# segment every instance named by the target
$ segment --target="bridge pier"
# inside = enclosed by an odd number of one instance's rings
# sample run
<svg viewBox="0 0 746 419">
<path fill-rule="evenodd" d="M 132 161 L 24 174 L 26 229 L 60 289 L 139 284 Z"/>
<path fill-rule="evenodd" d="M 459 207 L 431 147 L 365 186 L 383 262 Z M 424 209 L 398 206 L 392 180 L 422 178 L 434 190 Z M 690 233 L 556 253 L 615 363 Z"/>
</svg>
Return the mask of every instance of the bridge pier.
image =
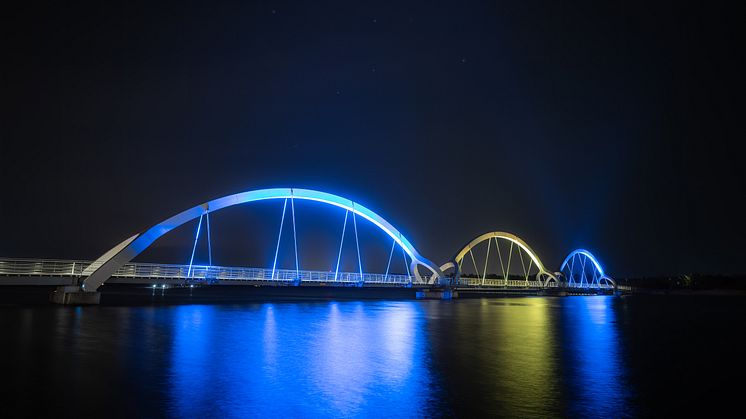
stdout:
<svg viewBox="0 0 746 419">
<path fill-rule="evenodd" d="M 416 291 L 416 299 L 434 299 L 449 300 L 453 299 L 458 298 L 458 291 L 451 289 L 424 289 Z"/>
<path fill-rule="evenodd" d="M 100 292 L 84 292 L 80 286 L 75 285 L 73 286 L 58 286 L 50 295 L 50 302 L 57 304 L 68 305 L 92 305 L 99 304 L 100 300 Z"/>
</svg>

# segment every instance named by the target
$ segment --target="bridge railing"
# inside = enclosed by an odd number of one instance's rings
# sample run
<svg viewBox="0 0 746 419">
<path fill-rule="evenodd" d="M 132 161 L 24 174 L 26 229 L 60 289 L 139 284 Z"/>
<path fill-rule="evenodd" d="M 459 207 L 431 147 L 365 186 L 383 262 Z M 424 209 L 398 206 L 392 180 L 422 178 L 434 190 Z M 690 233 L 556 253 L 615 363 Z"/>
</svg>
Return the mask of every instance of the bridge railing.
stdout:
<svg viewBox="0 0 746 419">
<path fill-rule="evenodd" d="M 414 276 L 395 274 L 377 274 L 346 272 L 317 271 L 278 269 L 274 270 L 261 268 L 191 265 L 164 264 L 142 263 L 127 263 L 111 276 L 117 278 L 204 280 L 262 281 L 273 282 L 293 282 L 297 281 L 319 283 L 358 283 L 362 282 L 373 284 L 405 285 L 417 280 Z M 46 259 L 16 259 L 0 258 L 0 275 L 9 276 L 48 276 L 52 277 L 69 276 L 79 277 L 92 261 L 73 261 Z"/>
<path fill-rule="evenodd" d="M 605 283 L 582 283 L 584 284 L 576 283 L 568 283 L 565 285 L 567 288 L 571 288 L 594 289 L 614 289 L 613 285 Z"/>
<path fill-rule="evenodd" d="M 64 260 L 48 259 L 20 259 L 0 258 L 0 275 L 11 276 L 77 276 L 81 275 L 83 271 L 91 262 L 87 261 Z"/>
<path fill-rule="evenodd" d="M 478 287 L 482 286 L 487 287 L 499 287 L 522 288 L 542 288 L 542 284 L 540 281 L 530 280 L 515 280 L 511 279 L 507 280 L 503 279 L 492 279 L 486 278 L 483 280 L 480 278 L 465 278 L 461 277 L 458 282 L 458 285 L 465 286 L 471 286 Z"/>
<path fill-rule="evenodd" d="M 411 276 L 395 274 L 388 275 L 363 273 L 361 278 L 360 273 L 346 272 L 339 272 L 336 276 L 334 272 L 320 271 L 277 269 L 273 272 L 271 269 L 257 268 L 194 265 L 189 269 L 188 265 L 142 264 L 126 264 L 116 272 L 113 277 L 146 278 L 165 278 L 191 280 L 230 280 L 239 281 L 243 280 L 258 281 L 291 282 L 299 280 L 303 282 L 334 283 L 358 283 L 362 280 L 366 283 L 397 284 L 407 284 L 416 278 Z"/>
</svg>

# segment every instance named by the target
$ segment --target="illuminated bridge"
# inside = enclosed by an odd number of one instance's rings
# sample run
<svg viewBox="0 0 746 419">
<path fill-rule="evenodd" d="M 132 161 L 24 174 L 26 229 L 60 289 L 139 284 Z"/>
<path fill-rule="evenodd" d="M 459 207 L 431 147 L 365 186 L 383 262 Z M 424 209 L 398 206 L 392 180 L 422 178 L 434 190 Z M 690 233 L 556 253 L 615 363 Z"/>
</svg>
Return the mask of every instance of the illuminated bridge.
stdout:
<svg viewBox="0 0 746 419">
<path fill-rule="evenodd" d="M 538 291 L 550 289 L 579 290 L 605 290 L 617 288 L 615 282 L 606 275 L 597 259 L 587 250 L 579 249 L 570 253 L 557 271 L 548 269 L 526 242 L 511 233 L 496 231 L 483 234 L 466 243 L 446 264 L 438 265 L 422 256 L 406 237 L 389 222 L 363 205 L 333 194 L 306 189 L 277 188 L 250 191 L 218 198 L 190 208 L 122 241 L 94 261 L 18 259 L 0 259 L 0 284 L 58 285 L 51 298 L 53 302 L 65 304 L 99 303 L 98 288 L 106 282 L 145 284 L 157 287 L 211 284 L 243 284 L 283 286 L 414 287 L 444 298 L 455 296 L 459 290 L 531 290 Z M 271 268 L 226 267 L 214 265 L 210 214 L 226 208 L 261 201 L 277 201 L 280 218 L 276 242 L 272 244 L 274 257 Z M 296 205 L 297 201 L 308 201 L 336 208 L 341 220 L 339 244 L 334 250 L 336 259 L 328 271 L 301 269 L 296 220 Z M 187 265 L 135 263 L 133 259 L 170 231 L 196 220 Z M 360 222 L 371 223 L 389 242 L 387 264 L 377 274 L 364 271 L 358 228 Z M 282 243 L 292 243 L 293 268 L 289 269 L 277 266 Z M 344 249 L 351 246 L 354 240 L 355 271 L 340 269 Z M 194 263 L 199 241 L 207 244 L 206 263 Z M 392 264 L 398 260 L 406 272 L 393 273 Z"/>
</svg>

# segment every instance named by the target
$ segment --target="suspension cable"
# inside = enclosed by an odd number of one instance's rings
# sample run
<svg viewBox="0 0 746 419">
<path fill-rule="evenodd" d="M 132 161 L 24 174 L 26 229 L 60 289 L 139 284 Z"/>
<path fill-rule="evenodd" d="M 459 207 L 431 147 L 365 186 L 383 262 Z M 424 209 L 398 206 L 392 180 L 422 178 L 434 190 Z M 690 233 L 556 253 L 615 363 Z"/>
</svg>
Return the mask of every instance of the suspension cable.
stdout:
<svg viewBox="0 0 746 419">
<path fill-rule="evenodd" d="M 286 211 L 287 202 L 287 198 L 285 198 L 283 208 L 280 227 L 278 237 L 274 259 L 271 279 L 274 280 L 275 275 L 276 265 L 279 249 L 281 238 L 284 222 Z"/>
<path fill-rule="evenodd" d="M 203 212 L 200 216 L 196 232 L 193 248 L 190 259 L 187 277 L 191 277 L 192 270 L 192 266 L 195 253 L 198 240 L 200 232 L 202 221 L 202 219 L 204 214 Z"/>
<path fill-rule="evenodd" d="M 522 254 L 521 250 L 519 247 L 518 252 L 524 274 L 524 278 L 527 282 L 528 278 L 528 275 L 526 269 L 524 260 Z"/>
<path fill-rule="evenodd" d="M 489 257 L 491 245 L 492 240 L 488 240 L 488 246 L 486 255 L 485 259 L 485 263 L 483 272 L 482 281 L 482 286 L 484 286 L 485 279 L 486 277 L 486 273 Z"/>
<path fill-rule="evenodd" d="M 390 254 L 388 260 L 386 271 L 384 279 L 384 282 L 386 282 L 388 276 L 392 258 L 394 249 L 397 241 L 393 240 L 392 245 L 390 252 Z"/>
<path fill-rule="evenodd" d="M 295 253 L 296 277 L 296 281 L 300 281 L 299 269 L 298 254 L 297 240 L 296 227 L 295 217 L 294 204 L 294 197 L 291 188 L 291 208 L 293 228 L 294 247 Z"/>
<path fill-rule="evenodd" d="M 508 276 L 510 273 L 510 271 L 509 271 L 511 263 L 513 246 L 514 243 L 511 240 L 511 245 L 509 250 L 509 254 L 507 267 L 506 276 L 506 284 L 507 286 Z"/>
<path fill-rule="evenodd" d="M 479 270 L 476 264 L 474 256 L 471 248 L 470 247 L 469 251 L 473 265 L 475 269 L 475 273 L 477 276 L 478 278 L 478 272 Z"/>
<path fill-rule="evenodd" d="M 212 258 L 211 239 L 210 220 L 209 215 L 209 211 L 205 213 L 206 219 L 207 234 L 208 244 L 208 256 L 209 266 L 212 267 Z"/>
<path fill-rule="evenodd" d="M 359 268 L 360 278 L 360 283 L 364 282 L 363 276 L 362 265 L 359 246 L 358 233 L 356 221 L 356 214 L 357 213 L 353 212 L 353 223 L 355 235 L 357 252 Z M 353 211 L 354 209 L 354 202 L 353 204 Z"/>
<path fill-rule="evenodd" d="M 336 281 L 338 276 L 340 262 L 344 239 L 346 228 L 347 219 L 348 219 L 349 210 L 346 210 L 344 220 L 342 233 L 338 255 L 338 259 L 336 265 L 334 280 Z"/>
<path fill-rule="evenodd" d="M 503 274 L 504 279 L 507 281 L 507 276 L 504 266 L 504 265 L 499 246 L 499 242 L 497 237 L 494 237 L 494 238 L 496 245 L 496 250 L 498 254 L 499 259 L 501 268 L 501 271 Z M 506 284 L 507 286 L 507 282 L 506 281 Z"/>
</svg>

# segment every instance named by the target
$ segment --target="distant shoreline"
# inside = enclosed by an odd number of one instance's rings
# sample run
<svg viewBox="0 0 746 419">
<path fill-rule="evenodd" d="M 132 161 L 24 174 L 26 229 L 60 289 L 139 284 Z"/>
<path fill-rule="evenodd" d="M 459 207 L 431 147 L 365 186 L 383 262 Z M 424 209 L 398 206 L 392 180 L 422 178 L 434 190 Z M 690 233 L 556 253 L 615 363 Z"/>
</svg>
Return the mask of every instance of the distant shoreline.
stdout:
<svg viewBox="0 0 746 419">
<path fill-rule="evenodd" d="M 667 289 L 637 288 L 633 288 L 633 290 L 625 295 L 660 295 L 665 296 L 669 295 L 674 296 L 746 296 L 746 290 L 734 289 Z"/>
<path fill-rule="evenodd" d="M 720 275 L 686 274 L 677 276 L 657 277 L 649 277 L 617 279 L 617 285 L 631 288 L 633 294 L 668 295 L 746 295 L 746 275 Z"/>
</svg>

